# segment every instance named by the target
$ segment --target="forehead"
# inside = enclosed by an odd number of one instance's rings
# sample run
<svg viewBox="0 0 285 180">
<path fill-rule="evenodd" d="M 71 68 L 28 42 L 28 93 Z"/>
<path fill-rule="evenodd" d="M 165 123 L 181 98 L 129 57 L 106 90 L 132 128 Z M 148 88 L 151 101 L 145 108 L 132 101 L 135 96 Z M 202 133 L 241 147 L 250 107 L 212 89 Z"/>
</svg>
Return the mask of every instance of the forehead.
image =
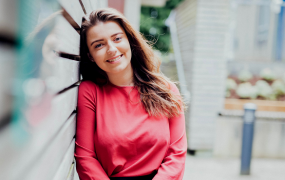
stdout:
<svg viewBox="0 0 285 180">
<path fill-rule="evenodd" d="M 105 22 L 100 22 L 94 26 L 90 28 L 89 28 L 86 34 L 87 36 L 87 40 L 90 39 L 95 39 L 106 38 L 111 36 L 116 33 L 121 32 L 125 33 L 124 32 L 123 28 L 116 22 L 114 21 L 109 21 Z"/>
</svg>

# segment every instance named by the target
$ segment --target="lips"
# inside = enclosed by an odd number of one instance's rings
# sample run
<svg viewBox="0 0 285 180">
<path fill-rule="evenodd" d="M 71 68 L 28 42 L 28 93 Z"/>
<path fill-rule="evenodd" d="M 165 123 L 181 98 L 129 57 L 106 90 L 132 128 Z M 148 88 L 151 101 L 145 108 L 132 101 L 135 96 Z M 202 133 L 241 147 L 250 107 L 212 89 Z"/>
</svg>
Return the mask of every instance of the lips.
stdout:
<svg viewBox="0 0 285 180">
<path fill-rule="evenodd" d="M 119 60 L 123 55 L 122 53 L 121 55 L 114 57 L 106 61 L 109 62 L 115 62 Z"/>
</svg>

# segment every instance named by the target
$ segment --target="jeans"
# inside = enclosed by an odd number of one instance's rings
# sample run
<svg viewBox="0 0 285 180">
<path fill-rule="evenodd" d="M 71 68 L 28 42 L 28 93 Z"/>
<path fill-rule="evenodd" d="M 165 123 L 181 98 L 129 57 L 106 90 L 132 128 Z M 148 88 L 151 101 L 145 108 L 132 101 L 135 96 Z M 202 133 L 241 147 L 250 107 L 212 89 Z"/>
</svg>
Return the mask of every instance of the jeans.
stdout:
<svg viewBox="0 0 285 180">
<path fill-rule="evenodd" d="M 155 176 L 157 172 L 155 171 L 151 174 L 143 176 L 129 177 L 111 177 L 110 180 L 152 180 L 154 176 Z"/>
</svg>

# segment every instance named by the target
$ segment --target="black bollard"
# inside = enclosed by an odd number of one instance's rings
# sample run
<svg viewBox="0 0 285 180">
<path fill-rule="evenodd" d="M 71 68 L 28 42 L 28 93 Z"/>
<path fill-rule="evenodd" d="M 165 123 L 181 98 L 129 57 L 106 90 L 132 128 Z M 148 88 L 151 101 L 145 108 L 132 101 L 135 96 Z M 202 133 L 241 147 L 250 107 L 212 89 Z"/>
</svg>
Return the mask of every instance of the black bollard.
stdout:
<svg viewBox="0 0 285 180">
<path fill-rule="evenodd" d="M 253 138 L 254 130 L 255 117 L 256 105 L 252 103 L 246 103 L 244 106 L 243 126 L 242 144 L 241 163 L 241 169 L 240 174 L 243 175 L 249 175 L 250 173 L 250 167 L 252 151 Z"/>
</svg>

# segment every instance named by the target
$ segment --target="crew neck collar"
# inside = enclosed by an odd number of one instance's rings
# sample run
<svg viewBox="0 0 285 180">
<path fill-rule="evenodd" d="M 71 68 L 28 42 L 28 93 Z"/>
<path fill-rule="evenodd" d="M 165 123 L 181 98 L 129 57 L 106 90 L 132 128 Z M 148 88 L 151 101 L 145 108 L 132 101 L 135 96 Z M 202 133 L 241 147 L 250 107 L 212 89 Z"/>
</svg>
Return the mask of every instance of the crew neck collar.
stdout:
<svg viewBox="0 0 285 180">
<path fill-rule="evenodd" d="M 110 82 L 109 81 L 109 85 L 116 87 L 122 88 L 127 87 L 136 87 L 134 85 L 130 85 L 120 86 L 114 84 Z"/>
</svg>

